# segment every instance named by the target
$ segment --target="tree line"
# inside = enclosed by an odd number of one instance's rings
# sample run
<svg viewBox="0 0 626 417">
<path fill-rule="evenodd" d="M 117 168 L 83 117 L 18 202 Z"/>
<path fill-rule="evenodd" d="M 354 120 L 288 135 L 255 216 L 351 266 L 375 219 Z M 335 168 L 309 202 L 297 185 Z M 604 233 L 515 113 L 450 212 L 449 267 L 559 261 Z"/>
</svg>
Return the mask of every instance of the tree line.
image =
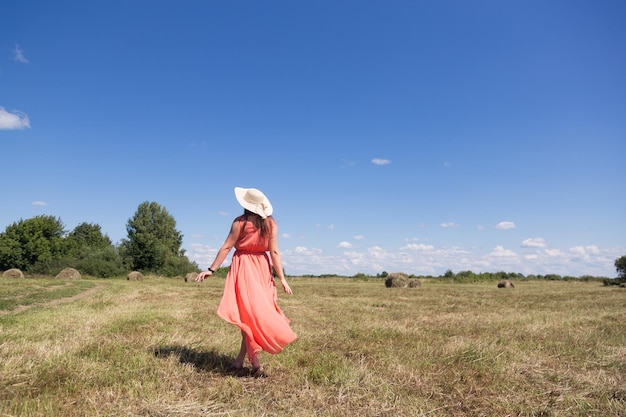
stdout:
<svg viewBox="0 0 626 417">
<path fill-rule="evenodd" d="M 154 202 L 142 202 L 133 216 L 129 219 L 126 225 L 127 236 L 115 246 L 98 224 L 83 222 L 68 232 L 59 217 L 43 215 L 15 222 L 7 227 L 0 235 L 0 270 L 16 268 L 30 274 L 55 275 L 64 268 L 73 267 L 85 275 L 104 278 L 124 275 L 133 270 L 165 276 L 176 276 L 200 270 L 198 265 L 187 258 L 185 250 L 181 248 L 183 235 L 176 228 L 176 221 L 165 208 Z"/>
</svg>

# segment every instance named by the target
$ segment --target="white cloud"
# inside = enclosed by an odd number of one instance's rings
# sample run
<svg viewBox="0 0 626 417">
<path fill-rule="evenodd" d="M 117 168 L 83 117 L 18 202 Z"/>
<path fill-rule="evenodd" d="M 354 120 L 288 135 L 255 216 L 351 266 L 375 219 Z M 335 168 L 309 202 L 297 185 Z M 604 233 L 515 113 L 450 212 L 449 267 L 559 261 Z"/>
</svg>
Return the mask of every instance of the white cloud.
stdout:
<svg viewBox="0 0 626 417">
<path fill-rule="evenodd" d="M 459 226 L 459 224 L 452 222 L 444 222 L 446 223 L 442 223 L 439 225 L 443 228 L 458 228 Z"/>
<path fill-rule="evenodd" d="M 553 257 L 559 257 L 563 255 L 560 249 L 549 249 L 545 250 L 545 252 L 548 256 Z"/>
<path fill-rule="evenodd" d="M 353 238 L 356 240 L 362 240 L 366 238 L 362 235 L 355 235 Z"/>
<path fill-rule="evenodd" d="M 401 250 L 422 251 L 432 250 L 435 248 L 431 245 L 417 244 L 409 244 L 405 246 L 400 248 Z"/>
<path fill-rule="evenodd" d="M 439 276 L 449 269 L 455 272 L 470 270 L 476 273 L 501 271 L 522 273 L 527 276 L 532 274 L 537 275 L 553 274 L 577 276 L 589 275 L 615 277 L 614 260 L 626 252 L 625 247 L 603 248 L 593 245 L 573 245 L 564 249 L 555 248 L 547 249 L 543 238 L 531 238 L 524 240 L 526 249 L 519 249 L 519 253 L 502 245 L 493 246 L 483 249 L 478 246 L 468 248 L 439 246 L 406 238 L 397 246 L 383 244 L 369 247 L 357 248 L 353 242 L 343 241 L 325 250 L 313 247 L 299 246 L 290 246 L 291 241 L 286 241 L 281 251 L 284 269 L 290 276 L 331 274 L 352 276 L 358 273 L 377 274 L 383 271 L 400 271 L 410 274 Z M 187 253 L 190 258 L 198 263 L 201 268 L 206 268 L 215 257 L 218 248 L 202 244 L 189 244 Z M 230 264 L 227 258 L 223 266 Z"/>
<path fill-rule="evenodd" d="M 291 235 L 287 233 L 285 233 L 281 235 L 281 237 L 287 239 L 291 239 Z"/>
<path fill-rule="evenodd" d="M 489 255 L 489 256 L 498 257 L 517 257 L 516 253 L 499 245 L 497 245 L 492 251 Z"/>
<path fill-rule="evenodd" d="M 30 124 L 28 116 L 22 112 L 16 111 L 12 113 L 8 112 L 2 107 L 0 107 L 0 130 L 24 130 L 22 129 L 30 128 Z"/>
<path fill-rule="evenodd" d="M 522 247 L 527 248 L 542 248 L 546 247 L 546 244 L 543 238 L 530 238 L 525 240 L 524 240 L 521 245 Z"/>
<path fill-rule="evenodd" d="M 219 249 L 212 248 L 208 245 L 196 243 L 189 244 L 189 249 L 187 253 L 188 258 L 196 262 L 204 268 L 209 266 L 215 257 Z"/>
<path fill-rule="evenodd" d="M 576 257 L 580 259 L 589 259 L 591 256 L 599 254 L 600 252 L 597 246 L 592 245 L 590 246 L 576 246 L 569 249 L 569 252 Z"/>
<path fill-rule="evenodd" d="M 372 159 L 371 162 L 376 165 L 387 165 L 391 163 L 391 161 L 387 159 L 375 158 L 376 159 Z"/>
<path fill-rule="evenodd" d="M 506 221 L 502 221 L 496 225 L 496 229 L 503 230 L 512 229 L 516 228 L 516 226 L 514 222 Z"/>
<path fill-rule="evenodd" d="M 37 206 L 47 206 L 48 204 L 47 202 L 41 201 L 36 201 L 32 202 L 32 205 Z"/>
<path fill-rule="evenodd" d="M 18 44 L 15 45 L 13 60 L 17 62 L 24 63 L 29 63 L 28 59 L 25 58 L 22 50 Z"/>
<path fill-rule="evenodd" d="M 317 255 L 321 254 L 322 251 L 318 249 L 309 249 L 306 247 L 301 246 L 297 246 L 293 251 L 295 253 L 307 255 Z"/>
</svg>

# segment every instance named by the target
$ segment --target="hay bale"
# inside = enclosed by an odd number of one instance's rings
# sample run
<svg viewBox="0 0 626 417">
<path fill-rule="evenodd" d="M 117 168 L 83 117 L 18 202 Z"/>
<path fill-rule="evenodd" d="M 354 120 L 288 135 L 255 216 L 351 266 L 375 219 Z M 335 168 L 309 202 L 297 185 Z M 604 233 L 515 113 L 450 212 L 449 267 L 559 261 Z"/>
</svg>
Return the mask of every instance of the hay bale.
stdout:
<svg viewBox="0 0 626 417">
<path fill-rule="evenodd" d="M 2 277 L 13 278 L 24 278 L 24 275 L 21 270 L 16 268 L 12 268 L 2 273 Z"/>
<path fill-rule="evenodd" d="M 140 281 L 144 279 L 144 277 L 142 273 L 138 271 L 131 271 L 127 276 L 127 280 L 134 281 Z"/>
<path fill-rule="evenodd" d="M 195 279 L 198 274 L 194 272 L 189 272 L 185 275 L 184 280 L 186 282 L 191 282 L 195 281 Z"/>
<path fill-rule="evenodd" d="M 79 271 L 73 268 L 64 268 L 60 273 L 56 275 L 55 279 L 76 280 L 81 279 L 82 277 Z"/>
<path fill-rule="evenodd" d="M 409 283 L 409 278 L 406 273 L 398 272 L 394 272 L 387 275 L 385 282 L 385 286 L 388 288 L 406 288 Z"/>
<path fill-rule="evenodd" d="M 619 284 L 619 287 L 622 288 L 626 288 L 626 283 L 624 282 L 623 282 Z"/>
<path fill-rule="evenodd" d="M 408 287 L 411 288 L 417 288 L 421 287 L 421 282 L 419 279 L 415 278 L 410 278 L 408 282 Z"/>
<path fill-rule="evenodd" d="M 497 285 L 498 288 L 514 288 L 514 284 L 509 280 L 501 280 Z"/>
</svg>

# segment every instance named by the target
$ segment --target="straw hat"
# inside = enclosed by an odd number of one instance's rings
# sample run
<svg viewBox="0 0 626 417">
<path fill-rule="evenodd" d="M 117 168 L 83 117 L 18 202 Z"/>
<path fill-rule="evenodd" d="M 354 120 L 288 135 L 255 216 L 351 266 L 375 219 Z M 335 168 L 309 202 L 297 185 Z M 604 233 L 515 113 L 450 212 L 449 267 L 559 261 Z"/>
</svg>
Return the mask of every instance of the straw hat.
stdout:
<svg viewBox="0 0 626 417">
<path fill-rule="evenodd" d="M 238 201 L 243 208 L 259 215 L 264 219 L 271 215 L 273 211 L 273 207 L 268 199 L 260 190 L 253 188 L 234 187 L 235 194 Z"/>
</svg>

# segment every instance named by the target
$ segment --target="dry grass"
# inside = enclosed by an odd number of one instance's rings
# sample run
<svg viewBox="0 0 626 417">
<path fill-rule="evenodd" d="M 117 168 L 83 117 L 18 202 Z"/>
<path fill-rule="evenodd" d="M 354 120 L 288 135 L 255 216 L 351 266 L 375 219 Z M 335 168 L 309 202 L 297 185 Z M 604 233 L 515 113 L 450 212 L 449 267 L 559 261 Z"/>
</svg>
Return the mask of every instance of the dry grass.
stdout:
<svg viewBox="0 0 626 417">
<path fill-rule="evenodd" d="M 270 375 L 266 380 L 228 375 L 225 371 L 239 348 L 239 332 L 215 315 L 224 280 L 215 278 L 202 284 L 159 278 L 137 283 L 122 279 L 92 281 L 91 294 L 68 302 L 35 306 L 23 311 L 10 304 L 0 316 L 0 416 L 143 416 L 147 417 L 264 416 L 626 416 L 626 291 L 592 283 L 522 282 L 506 292 L 491 284 L 445 284 L 425 280 L 420 289 L 386 288 L 382 280 L 291 279 L 294 296 L 279 295 L 279 303 L 290 318 L 299 339 L 278 356 L 261 354 Z M 55 279 L 19 281 L 21 294 L 45 290 L 44 282 L 56 287 Z M 0 296 L 15 291 L 16 280 L 0 281 Z M 71 285 L 91 282 L 88 278 Z"/>
</svg>

